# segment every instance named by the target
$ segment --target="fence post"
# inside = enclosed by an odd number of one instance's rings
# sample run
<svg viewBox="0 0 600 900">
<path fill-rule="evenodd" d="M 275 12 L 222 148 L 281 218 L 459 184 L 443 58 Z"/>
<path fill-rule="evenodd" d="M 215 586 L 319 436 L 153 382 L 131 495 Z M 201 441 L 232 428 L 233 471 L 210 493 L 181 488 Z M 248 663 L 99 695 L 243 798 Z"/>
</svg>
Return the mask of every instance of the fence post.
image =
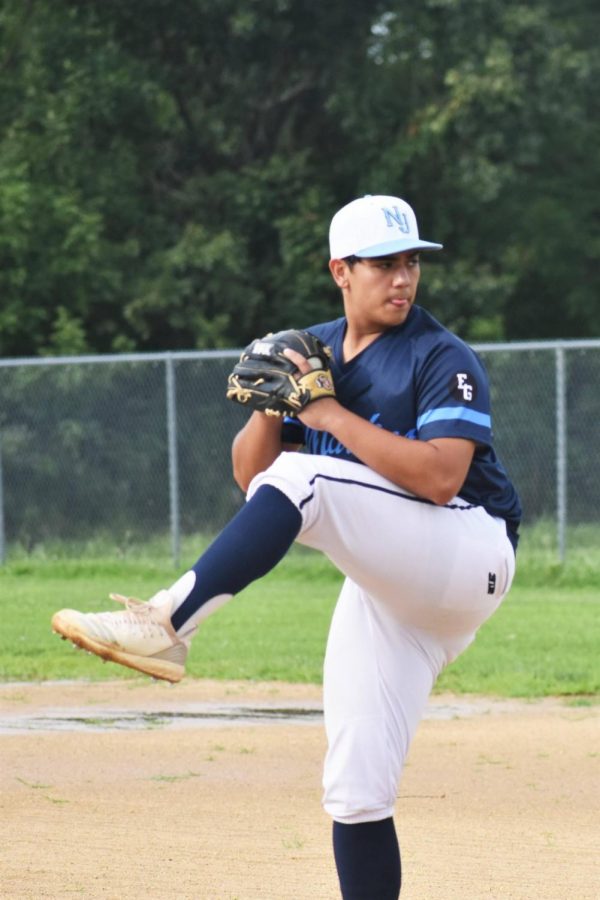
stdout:
<svg viewBox="0 0 600 900">
<path fill-rule="evenodd" d="M 5 541 L 4 507 L 3 477 L 2 460 L 2 433 L 0 429 L 0 565 L 4 564 L 6 556 Z"/>
<path fill-rule="evenodd" d="M 179 567 L 180 553 L 179 488 L 178 453 L 177 444 L 177 421 L 176 398 L 175 369 L 172 355 L 168 354 L 166 358 L 166 400 L 168 451 L 168 470 L 172 556 L 175 567 Z"/>
<path fill-rule="evenodd" d="M 563 345 L 555 348 L 556 380 L 556 481 L 557 503 L 557 532 L 558 550 L 560 562 L 564 563 L 566 556 L 567 487 L 567 442 L 566 419 L 566 369 L 565 350 Z"/>
</svg>

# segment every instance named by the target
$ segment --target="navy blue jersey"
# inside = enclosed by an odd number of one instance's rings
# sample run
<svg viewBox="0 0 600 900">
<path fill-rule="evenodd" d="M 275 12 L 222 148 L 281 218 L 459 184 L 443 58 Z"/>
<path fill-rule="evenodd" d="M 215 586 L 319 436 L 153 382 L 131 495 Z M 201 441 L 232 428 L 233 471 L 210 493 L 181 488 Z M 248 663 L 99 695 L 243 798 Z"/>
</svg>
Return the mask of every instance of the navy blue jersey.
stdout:
<svg viewBox="0 0 600 900">
<path fill-rule="evenodd" d="M 365 419 L 393 433 L 414 439 L 425 440 L 451 437 L 469 439 L 476 443 L 474 457 L 459 496 L 469 503 L 482 506 L 492 515 L 506 520 L 509 535 L 515 547 L 521 514 L 519 498 L 493 448 L 488 378 L 481 360 L 469 346 L 445 328 L 423 308 L 414 305 L 404 323 L 385 332 L 349 362 L 344 363 L 342 347 L 346 326 L 345 317 L 308 328 L 333 350 L 332 370 L 337 398 L 342 405 Z M 328 455 L 361 462 L 329 433 L 310 429 L 297 420 L 287 418 L 284 425 L 283 442 L 303 444 L 310 453 Z"/>
</svg>

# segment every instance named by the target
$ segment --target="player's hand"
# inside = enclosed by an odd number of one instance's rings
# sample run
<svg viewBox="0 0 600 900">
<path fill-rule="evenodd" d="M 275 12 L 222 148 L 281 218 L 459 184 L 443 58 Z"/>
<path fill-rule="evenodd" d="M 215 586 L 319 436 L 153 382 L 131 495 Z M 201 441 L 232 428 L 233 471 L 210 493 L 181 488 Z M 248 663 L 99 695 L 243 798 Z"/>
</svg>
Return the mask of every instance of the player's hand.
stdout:
<svg viewBox="0 0 600 900">
<path fill-rule="evenodd" d="M 311 371 L 311 365 L 307 358 L 297 351 L 290 348 L 287 348 L 282 351 L 282 354 L 291 360 L 302 375 L 307 374 Z"/>
<path fill-rule="evenodd" d="M 328 430 L 328 423 L 335 412 L 340 409 L 340 404 L 333 398 L 326 397 L 313 401 L 306 406 L 303 411 L 297 414 L 297 418 L 305 425 L 316 430 Z M 299 353 L 287 347 L 283 352 L 297 367 L 301 374 L 306 374 L 311 371 L 311 366 L 307 359 Z"/>
</svg>

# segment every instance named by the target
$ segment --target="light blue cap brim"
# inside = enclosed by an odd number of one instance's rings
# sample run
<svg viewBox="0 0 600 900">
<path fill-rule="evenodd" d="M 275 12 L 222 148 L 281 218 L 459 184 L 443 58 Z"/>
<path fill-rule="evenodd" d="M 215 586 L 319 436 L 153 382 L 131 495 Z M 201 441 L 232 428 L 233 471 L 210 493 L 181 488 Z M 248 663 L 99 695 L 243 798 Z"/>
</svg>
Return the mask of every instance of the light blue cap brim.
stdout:
<svg viewBox="0 0 600 900">
<path fill-rule="evenodd" d="M 356 251 L 353 255 L 358 257 L 369 258 L 379 257 L 412 250 L 428 250 L 433 251 L 442 249 L 444 245 L 425 241 L 418 239 L 414 240 L 406 239 L 400 239 L 380 244 Z"/>
</svg>

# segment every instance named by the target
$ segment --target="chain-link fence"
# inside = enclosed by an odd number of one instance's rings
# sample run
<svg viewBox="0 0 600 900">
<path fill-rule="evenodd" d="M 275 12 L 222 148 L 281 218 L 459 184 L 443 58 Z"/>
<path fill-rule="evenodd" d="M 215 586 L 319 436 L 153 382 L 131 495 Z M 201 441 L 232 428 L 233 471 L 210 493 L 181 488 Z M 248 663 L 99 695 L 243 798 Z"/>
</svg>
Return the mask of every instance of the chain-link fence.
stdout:
<svg viewBox="0 0 600 900">
<path fill-rule="evenodd" d="M 0 361 L 0 563 L 12 546 L 31 550 L 45 542 L 90 540 L 107 536 L 115 544 L 165 537 L 177 564 L 182 535 L 218 532 L 244 501 L 231 476 L 230 450 L 232 438 L 248 416 L 242 408 L 223 400 L 226 377 L 239 351 L 200 352 L 57 358 Z M 555 524 L 558 554 L 565 559 L 567 525 L 599 522 L 600 482 L 592 463 L 592 452 L 600 443 L 600 403 L 598 399 L 600 340 L 586 341 L 477 345 L 490 375 L 496 447 L 522 498 L 525 527 L 550 518 Z"/>
</svg>

